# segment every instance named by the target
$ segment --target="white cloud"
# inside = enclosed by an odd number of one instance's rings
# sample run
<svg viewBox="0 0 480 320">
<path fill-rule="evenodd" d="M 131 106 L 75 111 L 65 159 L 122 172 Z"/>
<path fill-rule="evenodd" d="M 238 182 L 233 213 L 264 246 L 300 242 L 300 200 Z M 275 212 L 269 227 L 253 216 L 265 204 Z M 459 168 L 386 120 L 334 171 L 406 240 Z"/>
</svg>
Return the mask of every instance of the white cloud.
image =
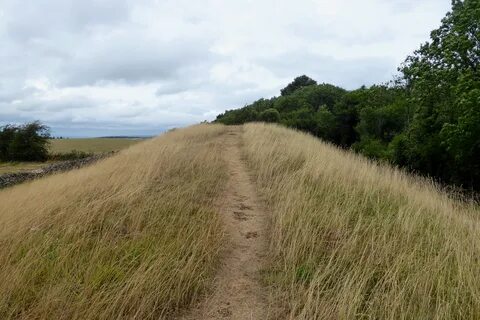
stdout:
<svg viewBox="0 0 480 320">
<path fill-rule="evenodd" d="M 297 75 L 306 74 L 321 82 L 332 82 L 350 89 L 389 80 L 405 57 L 428 39 L 429 32 L 438 25 L 450 6 L 450 0 L 336 0 L 277 1 L 273 0 L 209 0 L 198 2 L 183 0 L 40 0 L 27 4 L 14 0 L 3 0 L 0 5 L 0 124 L 38 119 L 46 122 L 62 133 L 107 134 L 111 132 L 157 132 L 163 128 L 184 125 L 210 119 L 223 110 L 241 106 L 257 98 L 274 95 Z"/>
</svg>

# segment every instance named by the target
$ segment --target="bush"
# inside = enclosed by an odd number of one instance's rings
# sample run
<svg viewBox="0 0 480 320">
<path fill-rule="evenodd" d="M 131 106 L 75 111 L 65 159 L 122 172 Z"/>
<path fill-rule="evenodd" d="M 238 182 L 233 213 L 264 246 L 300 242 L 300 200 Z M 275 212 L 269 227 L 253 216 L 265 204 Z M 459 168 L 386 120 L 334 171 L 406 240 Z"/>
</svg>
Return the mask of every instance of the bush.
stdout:
<svg viewBox="0 0 480 320">
<path fill-rule="evenodd" d="M 355 143 L 352 147 L 353 150 L 357 151 L 370 158 L 377 159 L 387 159 L 388 157 L 387 146 L 381 140 L 374 138 L 365 138 L 360 141 Z"/>
<path fill-rule="evenodd" d="M 3 127 L 0 132 L 0 159 L 3 161 L 45 161 L 48 157 L 48 147 L 50 135 L 50 128 L 37 121 L 20 126 L 8 125 Z"/>
<path fill-rule="evenodd" d="M 260 114 L 260 120 L 266 122 L 279 122 L 280 120 L 280 116 L 279 112 L 275 109 L 273 108 L 269 108 Z"/>
</svg>

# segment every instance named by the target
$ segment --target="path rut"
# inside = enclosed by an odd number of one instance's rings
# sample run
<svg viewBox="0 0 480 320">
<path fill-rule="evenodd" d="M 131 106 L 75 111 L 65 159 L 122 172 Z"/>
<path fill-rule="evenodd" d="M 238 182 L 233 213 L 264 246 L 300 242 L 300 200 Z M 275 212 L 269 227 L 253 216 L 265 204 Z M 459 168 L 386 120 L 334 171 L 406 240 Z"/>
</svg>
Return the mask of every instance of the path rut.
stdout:
<svg viewBox="0 0 480 320">
<path fill-rule="evenodd" d="M 242 159 L 240 147 L 242 127 L 229 127 L 224 139 L 225 147 L 225 153 L 230 173 L 230 178 L 226 190 L 219 207 L 227 234 L 225 247 L 221 265 L 215 278 L 215 283 L 212 293 L 207 297 L 185 317 L 181 318 L 186 320 L 221 319 L 265 319 L 268 314 L 265 290 L 260 283 L 260 272 L 264 266 L 267 246 L 266 232 L 267 218 L 259 200 L 245 164 Z"/>
</svg>

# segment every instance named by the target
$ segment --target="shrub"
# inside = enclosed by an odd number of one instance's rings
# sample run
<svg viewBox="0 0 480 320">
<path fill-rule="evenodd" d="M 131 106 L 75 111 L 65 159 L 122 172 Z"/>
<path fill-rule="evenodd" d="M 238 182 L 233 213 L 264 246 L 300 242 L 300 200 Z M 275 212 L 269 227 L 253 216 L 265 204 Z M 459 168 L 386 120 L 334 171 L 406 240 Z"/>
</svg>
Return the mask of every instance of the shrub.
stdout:
<svg viewBox="0 0 480 320">
<path fill-rule="evenodd" d="M 260 120 L 266 122 L 279 122 L 280 120 L 280 116 L 279 112 L 275 109 L 273 108 L 269 108 L 260 114 Z"/>
<path fill-rule="evenodd" d="M 48 147 L 50 135 L 50 128 L 37 121 L 20 126 L 8 125 L 3 127 L 0 132 L 0 159 L 4 161 L 45 161 L 48 157 Z"/>
</svg>

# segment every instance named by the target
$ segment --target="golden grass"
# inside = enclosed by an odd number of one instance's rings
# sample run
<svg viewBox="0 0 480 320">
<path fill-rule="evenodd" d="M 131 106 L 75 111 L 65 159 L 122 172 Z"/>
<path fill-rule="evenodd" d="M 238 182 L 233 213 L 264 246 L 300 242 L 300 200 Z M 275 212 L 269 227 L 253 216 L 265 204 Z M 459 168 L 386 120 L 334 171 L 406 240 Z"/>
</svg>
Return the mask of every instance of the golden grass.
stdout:
<svg viewBox="0 0 480 320">
<path fill-rule="evenodd" d="M 273 264 L 265 271 L 265 279 L 274 288 L 276 296 L 282 303 L 288 319 L 480 319 L 480 235 L 478 229 L 478 208 L 452 200 L 429 181 L 413 177 L 387 166 L 376 164 L 360 156 L 340 150 L 305 134 L 270 125 L 251 124 L 246 126 L 244 136 L 244 153 L 253 171 L 260 191 L 265 198 L 272 212 L 272 231 L 270 243 Z"/>
<path fill-rule="evenodd" d="M 74 150 L 89 153 L 103 153 L 107 152 L 116 151 L 126 148 L 143 140 L 143 139 L 110 138 L 87 138 L 83 139 L 77 138 L 70 139 L 54 139 L 50 140 L 49 152 L 54 153 L 68 153 Z"/>
<path fill-rule="evenodd" d="M 217 255 L 223 234 L 222 227 L 214 210 L 214 203 L 227 178 L 226 165 L 222 157 L 220 140 L 216 138 L 224 131 L 225 127 L 204 125 L 175 131 L 138 144 L 92 166 L 61 174 L 0 191 L 0 319 L 155 319 L 168 318 L 181 307 L 190 304 L 208 284 L 217 262 Z"/>
</svg>

